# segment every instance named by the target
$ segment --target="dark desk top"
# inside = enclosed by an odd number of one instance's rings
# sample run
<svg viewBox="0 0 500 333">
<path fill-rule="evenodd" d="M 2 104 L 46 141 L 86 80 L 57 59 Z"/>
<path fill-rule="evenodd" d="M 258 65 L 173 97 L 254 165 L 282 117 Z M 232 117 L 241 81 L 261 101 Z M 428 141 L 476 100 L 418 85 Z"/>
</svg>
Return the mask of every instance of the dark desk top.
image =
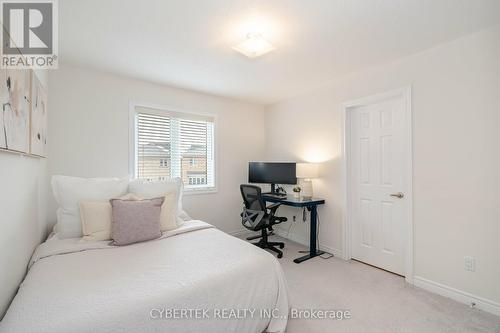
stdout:
<svg viewBox="0 0 500 333">
<path fill-rule="evenodd" d="M 298 207 L 306 207 L 316 205 L 324 204 L 326 200 L 319 198 L 306 199 L 300 198 L 296 198 L 291 195 L 289 195 L 285 197 L 279 197 L 263 194 L 262 196 L 264 200 L 264 201 L 276 203 L 281 203 L 284 205 Z"/>
</svg>

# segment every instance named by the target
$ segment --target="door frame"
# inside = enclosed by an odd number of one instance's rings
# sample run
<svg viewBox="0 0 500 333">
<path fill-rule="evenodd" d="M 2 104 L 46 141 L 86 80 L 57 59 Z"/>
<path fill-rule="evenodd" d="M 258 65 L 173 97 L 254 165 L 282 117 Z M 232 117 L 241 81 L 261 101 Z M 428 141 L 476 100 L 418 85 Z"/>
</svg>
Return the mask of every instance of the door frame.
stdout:
<svg viewBox="0 0 500 333">
<path fill-rule="evenodd" d="M 346 102 L 342 104 L 342 122 L 341 124 L 342 136 L 341 159 L 342 163 L 342 183 L 343 207 L 343 258 L 350 261 L 352 252 L 352 232 L 350 192 L 350 175 L 349 171 L 350 163 L 350 111 L 357 107 L 368 105 L 388 99 L 400 96 L 403 100 L 403 110 L 406 114 L 406 128 L 408 135 L 408 141 L 406 159 L 408 167 L 407 173 L 408 183 L 408 190 L 405 196 L 408 201 L 407 232 L 407 240 L 404 258 L 405 262 L 405 281 L 413 285 L 414 257 L 413 226 L 413 150 L 412 119 L 411 96 L 411 85 L 405 87 L 377 94 Z"/>
</svg>

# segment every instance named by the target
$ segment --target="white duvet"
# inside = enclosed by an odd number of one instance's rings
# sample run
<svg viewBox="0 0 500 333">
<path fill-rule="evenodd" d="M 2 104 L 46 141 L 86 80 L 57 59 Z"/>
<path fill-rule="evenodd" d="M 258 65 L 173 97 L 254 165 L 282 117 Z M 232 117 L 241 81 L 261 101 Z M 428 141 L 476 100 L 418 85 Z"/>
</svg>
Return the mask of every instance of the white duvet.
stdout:
<svg viewBox="0 0 500 333">
<path fill-rule="evenodd" d="M 161 239 L 122 247 L 109 246 L 106 242 L 84 243 L 74 239 L 61 240 L 54 238 L 40 245 L 33 256 L 28 273 L 17 294 L 0 325 L 0 332 L 196 332 L 239 332 L 284 332 L 287 320 L 288 302 L 285 280 L 279 263 L 272 255 L 250 244 L 228 235 L 201 221 L 189 221 L 175 231 L 166 233 Z"/>
</svg>

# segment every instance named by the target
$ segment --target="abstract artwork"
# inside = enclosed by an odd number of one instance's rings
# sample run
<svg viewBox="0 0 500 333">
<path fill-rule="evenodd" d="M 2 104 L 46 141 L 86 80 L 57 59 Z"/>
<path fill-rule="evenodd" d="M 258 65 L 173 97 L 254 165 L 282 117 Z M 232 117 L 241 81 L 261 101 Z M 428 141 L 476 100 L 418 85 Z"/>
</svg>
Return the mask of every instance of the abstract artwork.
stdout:
<svg viewBox="0 0 500 333">
<path fill-rule="evenodd" d="M 0 69 L 0 148 L 26 153 L 29 153 L 29 142 L 30 110 L 29 103 L 30 81 L 30 70 L 24 69 Z"/>
<path fill-rule="evenodd" d="M 37 76 L 33 73 L 32 77 L 31 96 L 31 100 L 30 98 L 31 106 L 30 153 L 37 156 L 46 157 L 47 155 L 47 93 Z"/>
</svg>

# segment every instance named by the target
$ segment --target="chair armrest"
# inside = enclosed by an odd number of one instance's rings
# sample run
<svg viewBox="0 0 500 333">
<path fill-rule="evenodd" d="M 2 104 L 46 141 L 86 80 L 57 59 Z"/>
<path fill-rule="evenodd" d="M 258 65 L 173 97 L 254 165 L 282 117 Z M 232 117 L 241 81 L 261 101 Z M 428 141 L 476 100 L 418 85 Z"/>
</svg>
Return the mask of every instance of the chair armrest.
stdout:
<svg viewBox="0 0 500 333">
<path fill-rule="evenodd" d="M 270 210 L 272 216 L 273 215 L 274 215 L 279 206 L 281 206 L 281 203 L 274 203 L 274 204 L 267 206 L 266 209 Z"/>
<path fill-rule="evenodd" d="M 278 207 L 282 204 L 280 203 L 275 203 L 266 207 L 268 209 L 273 209 Z"/>
</svg>

